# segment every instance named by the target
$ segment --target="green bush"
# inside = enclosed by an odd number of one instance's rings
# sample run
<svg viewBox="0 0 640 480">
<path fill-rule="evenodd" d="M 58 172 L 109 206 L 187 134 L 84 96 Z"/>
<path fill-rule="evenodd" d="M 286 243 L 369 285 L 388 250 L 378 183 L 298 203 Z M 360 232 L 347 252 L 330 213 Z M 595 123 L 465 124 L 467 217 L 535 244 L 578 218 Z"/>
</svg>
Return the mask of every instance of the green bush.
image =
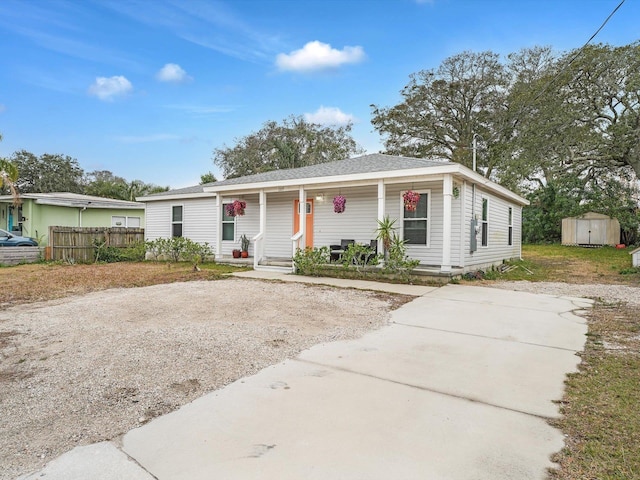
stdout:
<svg viewBox="0 0 640 480">
<path fill-rule="evenodd" d="M 369 245 L 350 244 L 342 255 L 342 263 L 344 268 L 353 268 L 358 272 L 363 271 L 366 266 L 374 266 L 378 264 L 380 260 L 379 256 L 374 254 L 373 250 Z"/>
<path fill-rule="evenodd" d="M 317 248 L 306 247 L 304 250 L 298 249 L 293 259 L 296 274 L 305 275 L 318 276 L 320 273 L 320 268 L 324 265 L 328 264 L 330 259 L 330 248 L 324 245 L 323 247 Z"/>
<path fill-rule="evenodd" d="M 383 267 L 382 272 L 386 274 L 392 274 L 399 275 L 402 280 L 408 281 L 412 270 L 420 264 L 419 260 L 411 260 L 406 254 L 406 242 L 394 234 L 388 253 L 388 257 Z"/>
</svg>

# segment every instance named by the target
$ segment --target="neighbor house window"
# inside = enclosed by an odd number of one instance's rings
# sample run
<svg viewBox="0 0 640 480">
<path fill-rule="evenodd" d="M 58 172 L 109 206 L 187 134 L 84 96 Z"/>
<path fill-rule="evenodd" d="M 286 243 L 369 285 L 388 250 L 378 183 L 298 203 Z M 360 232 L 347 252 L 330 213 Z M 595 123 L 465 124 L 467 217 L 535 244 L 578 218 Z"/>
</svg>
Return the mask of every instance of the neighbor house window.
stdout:
<svg viewBox="0 0 640 480">
<path fill-rule="evenodd" d="M 410 245 L 428 245 L 428 232 L 429 202 L 430 192 L 420 192 L 420 198 L 415 211 L 408 211 L 404 206 L 403 201 L 401 197 L 403 216 L 403 239 Z"/>
<path fill-rule="evenodd" d="M 226 207 L 228 204 L 226 203 L 222 205 L 222 241 L 235 241 L 235 217 L 228 216 Z"/>
<path fill-rule="evenodd" d="M 111 218 L 111 227 L 116 227 L 139 228 L 141 224 L 141 217 L 113 216 Z"/>
<path fill-rule="evenodd" d="M 488 246 L 488 199 L 483 197 L 482 202 L 482 211 L 481 234 L 481 245 L 484 247 Z"/>
<path fill-rule="evenodd" d="M 183 233 L 183 206 L 179 205 L 174 205 L 176 206 L 172 206 L 172 237 L 182 237 Z"/>
<path fill-rule="evenodd" d="M 509 246 L 513 245 L 513 209 L 512 207 L 508 207 L 508 244 Z"/>
</svg>

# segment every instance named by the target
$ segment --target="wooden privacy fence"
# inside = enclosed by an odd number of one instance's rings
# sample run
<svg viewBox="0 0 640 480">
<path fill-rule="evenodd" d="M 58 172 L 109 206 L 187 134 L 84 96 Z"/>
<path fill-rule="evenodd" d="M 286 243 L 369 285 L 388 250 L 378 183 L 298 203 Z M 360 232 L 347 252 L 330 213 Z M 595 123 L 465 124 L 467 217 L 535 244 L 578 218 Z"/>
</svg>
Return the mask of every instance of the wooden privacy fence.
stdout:
<svg viewBox="0 0 640 480">
<path fill-rule="evenodd" d="M 46 255 L 49 260 L 67 260 L 82 263 L 95 262 L 96 243 L 121 248 L 125 248 L 135 243 L 144 241 L 144 228 L 104 227 L 73 227 L 51 226 L 49 230 L 49 240 Z"/>
</svg>

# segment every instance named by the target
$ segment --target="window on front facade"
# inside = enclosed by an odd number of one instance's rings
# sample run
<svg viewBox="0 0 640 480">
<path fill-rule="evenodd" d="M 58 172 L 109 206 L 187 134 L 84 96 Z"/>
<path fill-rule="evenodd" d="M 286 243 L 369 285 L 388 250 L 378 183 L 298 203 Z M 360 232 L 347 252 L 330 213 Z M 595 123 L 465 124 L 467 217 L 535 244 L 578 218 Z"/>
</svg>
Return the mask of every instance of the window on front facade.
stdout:
<svg viewBox="0 0 640 480">
<path fill-rule="evenodd" d="M 183 233 L 183 206 L 172 206 L 172 237 L 182 237 Z"/>
<path fill-rule="evenodd" d="M 481 234 L 481 245 L 484 247 L 488 246 L 488 199 L 483 197 L 482 202 L 482 211 Z"/>
<path fill-rule="evenodd" d="M 428 236 L 429 192 L 420 192 L 420 198 L 417 207 L 415 211 L 407 211 L 402 203 L 403 217 L 403 239 L 410 245 L 428 245 Z"/>
<path fill-rule="evenodd" d="M 226 208 L 226 204 L 222 204 L 222 241 L 235 241 L 235 217 L 231 217 L 227 215 Z"/>
<path fill-rule="evenodd" d="M 512 207 L 508 207 L 508 244 L 509 246 L 513 245 L 513 211 Z"/>
</svg>

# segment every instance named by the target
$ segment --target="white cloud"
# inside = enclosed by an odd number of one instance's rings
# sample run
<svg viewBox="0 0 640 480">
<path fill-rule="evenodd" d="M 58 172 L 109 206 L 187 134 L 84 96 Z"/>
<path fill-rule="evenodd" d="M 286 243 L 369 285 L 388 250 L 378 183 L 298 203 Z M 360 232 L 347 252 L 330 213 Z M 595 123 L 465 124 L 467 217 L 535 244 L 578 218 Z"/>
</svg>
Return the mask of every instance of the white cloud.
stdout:
<svg viewBox="0 0 640 480">
<path fill-rule="evenodd" d="M 131 82 L 123 76 L 114 76 L 109 78 L 105 77 L 97 77 L 94 83 L 89 87 L 89 94 L 97 96 L 100 99 L 106 101 L 110 101 L 119 96 L 123 96 L 131 92 L 133 89 Z"/>
<path fill-rule="evenodd" d="M 320 108 L 313 113 L 305 113 L 304 117 L 307 122 L 323 125 L 346 125 L 355 121 L 355 117 L 353 115 L 344 113 L 338 107 L 328 107 L 320 106 Z"/>
<path fill-rule="evenodd" d="M 302 49 L 296 50 L 288 54 L 281 53 L 276 56 L 276 65 L 282 70 L 300 71 L 305 72 L 336 68 L 344 64 L 355 63 L 359 62 L 365 59 L 365 54 L 363 48 L 359 46 L 352 47 L 347 45 L 341 50 L 334 49 L 328 44 L 317 41 L 313 41 L 307 43 Z"/>
<path fill-rule="evenodd" d="M 180 67 L 180 65 L 172 63 L 167 63 L 160 69 L 156 75 L 157 80 L 164 82 L 175 83 L 182 83 L 187 82 L 192 80 L 192 77 L 189 76 L 185 70 Z"/>
</svg>

